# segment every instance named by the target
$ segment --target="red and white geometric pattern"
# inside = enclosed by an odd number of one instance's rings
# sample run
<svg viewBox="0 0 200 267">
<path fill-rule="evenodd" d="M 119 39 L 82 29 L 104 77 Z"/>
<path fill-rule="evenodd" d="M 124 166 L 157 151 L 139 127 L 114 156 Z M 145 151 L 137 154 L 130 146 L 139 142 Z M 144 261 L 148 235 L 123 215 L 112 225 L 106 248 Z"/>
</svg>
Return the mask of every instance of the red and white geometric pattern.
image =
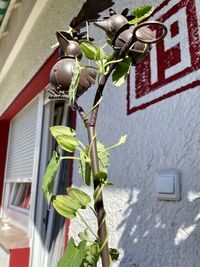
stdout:
<svg viewBox="0 0 200 267">
<path fill-rule="evenodd" d="M 165 39 L 153 45 L 150 55 L 146 58 L 144 62 L 131 70 L 128 81 L 127 108 L 127 114 L 130 114 L 169 97 L 200 85 L 200 0 L 166 0 L 157 8 L 149 19 L 150 20 L 157 20 L 164 23 L 168 29 L 168 34 Z M 159 29 L 156 34 L 161 34 Z"/>
</svg>

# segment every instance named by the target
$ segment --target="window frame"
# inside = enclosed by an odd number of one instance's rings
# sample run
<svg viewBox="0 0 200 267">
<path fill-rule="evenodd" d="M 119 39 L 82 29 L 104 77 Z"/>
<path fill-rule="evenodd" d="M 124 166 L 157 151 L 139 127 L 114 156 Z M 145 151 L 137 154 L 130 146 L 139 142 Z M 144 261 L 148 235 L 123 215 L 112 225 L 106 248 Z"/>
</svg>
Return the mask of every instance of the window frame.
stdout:
<svg viewBox="0 0 200 267">
<path fill-rule="evenodd" d="M 60 258 L 60 253 L 62 253 L 62 249 L 58 248 L 58 244 L 63 247 L 63 246 L 66 241 L 66 221 L 64 224 L 62 229 L 60 229 L 59 233 L 53 243 L 51 243 L 51 235 L 55 230 L 53 223 L 55 219 L 55 210 L 52 208 L 47 211 L 47 204 L 43 194 L 40 189 L 41 187 L 42 181 L 46 168 L 55 148 L 54 149 L 56 143 L 49 130 L 49 127 L 57 125 L 71 126 L 67 124 L 70 120 L 69 117 L 74 118 L 70 114 L 69 108 L 65 103 L 63 107 L 63 112 L 60 118 L 63 121 L 55 124 L 55 113 L 57 102 L 49 99 L 48 88 L 47 86 L 44 103 L 43 127 L 41 149 L 41 157 L 39 174 L 38 179 L 38 193 L 36 207 L 35 226 L 35 230 L 32 237 L 30 260 L 30 266 L 37 266 L 48 267 L 51 262 L 52 265 L 52 260 L 55 262 L 56 257 Z M 59 176 L 60 170 L 59 171 L 56 180 L 54 188 L 55 190 L 57 188 L 57 184 L 59 180 Z M 71 176 L 70 167 L 69 165 L 69 172 L 67 177 L 70 179 Z M 52 251 L 56 252 L 55 253 L 52 258 Z M 63 168 L 60 166 L 61 170 Z"/>
<path fill-rule="evenodd" d="M 26 231 L 30 237 L 34 227 L 33 222 L 35 211 L 36 194 L 39 166 L 41 141 L 42 133 L 43 113 L 44 95 L 43 91 L 35 97 L 18 113 L 12 119 L 10 123 L 9 129 L 8 144 L 7 148 L 5 169 L 4 178 L 3 190 L 2 201 L 2 212 L 1 216 L 8 218 L 9 221 L 18 227 Z M 38 108 L 36 123 L 36 136 L 34 148 L 34 153 L 32 170 L 32 177 L 25 178 L 7 179 L 9 149 L 11 137 L 12 125 L 12 121 L 22 114 L 27 107 L 34 101 L 37 99 L 38 97 L 38 103 L 37 110 Z M 31 183 L 30 204 L 30 209 L 28 210 L 14 205 L 10 205 L 11 192 L 13 184 L 17 184 L 18 183 Z"/>
</svg>

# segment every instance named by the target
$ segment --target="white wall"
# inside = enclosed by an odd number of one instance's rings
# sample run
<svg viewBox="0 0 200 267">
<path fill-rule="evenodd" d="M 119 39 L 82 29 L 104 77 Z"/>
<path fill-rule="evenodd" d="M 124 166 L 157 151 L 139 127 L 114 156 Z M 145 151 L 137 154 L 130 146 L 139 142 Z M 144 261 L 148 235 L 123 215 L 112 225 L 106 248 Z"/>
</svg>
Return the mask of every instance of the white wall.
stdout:
<svg viewBox="0 0 200 267">
<path fill-rule="evenodd" d="M 106 189 L 104 193 L 105 204 L 107 213 L 107 221 L 110 235 L 109 240 L 110 247 L 119 247 L 121 252 L 120 260 L 113 266 L 132 267 L 133 263 L 138 263 L 142 267 L 199 267 L 200 254 L 199 250 L 200 242 L 200 234 L 199 230 L 200 222 L 200 137 L 199 129 L 200 123 L 200 97 L 199 86 L 176 95 L 128 116 L 126 108 L 127 87 L 126 83 L 122 88 L 114 88 L 110 80 L 104 92 L 104 96 L 99 113 L 97 128 L 98 138 L 108 146 L 116 142 L 121 135 L 128 134 L 128 139 L 126 144 L 112 152 L 110 160 L 109 180 L 113 182 L 114 186 Z M 172 168 L 179 170 L 181 174 L 181 186 L 182 190 L 181 201 L 176 202 L 158 201 L 156 195 L 156 184 L 157 170 Z M 77 132 L 79 138 L 86 141 L 86 131 L 78 117 Z M 89 191 L 83 185 L 77 172 L 78 164 L 75 164 L 74 177 L 73 175 L 74 186 L 81 186 L 84 190 Z M 75 236 L 82 227 L 77 227 L 78 221 L 71 221 L 70 230 L 71 235 Z M 117 10 L 121 11 L 127 5 L 133 9 L 137 6 L 130 1 L 120 1 Z M 86 94 L 79 100 L 83 105 L 88 107 L 92 100 L 90 93 Z M 186 79 L 186 83 L 199 79 L 200 75 L 197 73 Z M 172 89 L 179 86 L 183 81 L 179 79 L 173 85 Z M 92 226 L 96 223 L 87 213 L 87 217 Z M 158 5 L 164 1 L 150 1 Z M 152 93 L 145 97 L 151 99 Z M 167 38 L 171 42 L 169 34 Z"/>
<path fill-rule="evenodd" d="M 10 256 L 9 252 L 5 250 L 0 246 L 0 260 L 1 258 L 0 263 L 0 267 L 8 267 L 9 265 L 9 260 Z"/>
</svg>

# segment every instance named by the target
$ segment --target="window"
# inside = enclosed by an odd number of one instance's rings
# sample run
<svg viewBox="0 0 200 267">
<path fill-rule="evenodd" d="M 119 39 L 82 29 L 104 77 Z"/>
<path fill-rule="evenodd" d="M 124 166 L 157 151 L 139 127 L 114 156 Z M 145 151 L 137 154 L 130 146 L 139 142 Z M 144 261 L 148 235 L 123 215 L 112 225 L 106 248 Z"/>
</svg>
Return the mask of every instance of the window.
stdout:
<svg viewBox="0 0 200 267">
<path fill-rule="evenodd" d="M 31 218 L 34 216 L 34 198 L 37 181 L 40 148 L 40 144 L 42 123 L 43 99 L 43 94 L 40 94 L 18 114 L 12 119 L 10 126 L 8 147 L 7 151 L 6 172 L 5 170 L 4 185 L 3 210 L 3 217 L 7 217 L 15 222 L 19 226 L 25 230 L 29 230 Z"/>
<path fill-rule="evenodd" d="M 65 218 L 56 213 L 53 208 L 47 209 L 47 205 L 41 190 L 41 186 L 46 167 L 51 157 L 53 151 L 57 149 L 57 144 L 51 135 L 48 127 L 62 124 L 68 126 L 72 126 L 73 122 L 72 116 L 72 112 L 65 101 L 50 101 L 48 98 L 48 93 L 43 93 L 37 97 L 20 112 L 15 117 L 11 122 L 10 126 L 6 166 L 4 181 L 3 204 L 3 216 L 9 218 L 11 222 L 28 232 L 29 238 L 29 243 L 31 248 L 30 263 L 31 266 L 43 266 L 41 267 L 55 266 L 60 257 L 61 252 L 64 244 L 65 236 Z M 61 164 L 54 187 L 54 193 L 59 194 L 65 193 L 65 189 L 68 185 L 68 179 L 71 175 L 71 163 L 64 160 Z M 61 152 L 65 155 L 66 152 Z"/>
<path fill-rule="evenodd" d="M 49 127 L 55 125 L 60 125 L 60 124 L 71 127 L 74 122 L 71 109 L 67 105 L 66 101 L 50 101 L 47 94 L 44 104 L 43 123 L 42 135 L 41 150 L 40 165 L 38 179 L 38 187 L 36 201 L 35 223 L 34 221 L 35 229 L 32 240 L 32 251 L 29 265 L 41 267 L 56 266 L 64 245 L 66 231 L 65 230 L 65 218 L 59 215 L 52 206 L 47 209 L 47 204 L 42 192 L 41 187 L 46 167 L 52 155 L 53 151 L 57 149 L 57 144 L 49 131 Z M 65 188 L 69 186 L 69 178 L 71 175 L 71 165 L 69 161 L 62 161 L 54 186 L 54 194 L 63 194 L 67 192 Z"/>
<path fill-rule="evenodd" d="M 12 190 L 11 188 L 12 195 L 11 193 L 10 198 L 9 207 L 10 207 L 17 210 L 19 209 L 23 209 L 25 213 L 29 211 L 30 207 L 31 186 L 31 183 L 26 183 L 12 183 Z"/>
</svg>

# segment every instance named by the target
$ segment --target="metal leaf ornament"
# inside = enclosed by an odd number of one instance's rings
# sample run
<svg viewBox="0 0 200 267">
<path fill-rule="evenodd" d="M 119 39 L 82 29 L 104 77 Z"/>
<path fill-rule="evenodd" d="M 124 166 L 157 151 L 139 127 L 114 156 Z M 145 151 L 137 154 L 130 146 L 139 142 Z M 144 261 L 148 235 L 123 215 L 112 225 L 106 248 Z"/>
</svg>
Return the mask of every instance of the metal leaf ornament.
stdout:
<svg viewBox="0 0 200 267">
<path fill-rule="evenodd" d="M 70 27 L 74 29 L 79 29 L 85 26 L 87 20 L 88 22 L 97 20 L 100 16 L 99 12 L 100 13 L 114 5 L 114 2 L 111 0 L 87 0 L 83 5 L 77 16 L 73 18 L 70 24 Z"/>
</svg>

